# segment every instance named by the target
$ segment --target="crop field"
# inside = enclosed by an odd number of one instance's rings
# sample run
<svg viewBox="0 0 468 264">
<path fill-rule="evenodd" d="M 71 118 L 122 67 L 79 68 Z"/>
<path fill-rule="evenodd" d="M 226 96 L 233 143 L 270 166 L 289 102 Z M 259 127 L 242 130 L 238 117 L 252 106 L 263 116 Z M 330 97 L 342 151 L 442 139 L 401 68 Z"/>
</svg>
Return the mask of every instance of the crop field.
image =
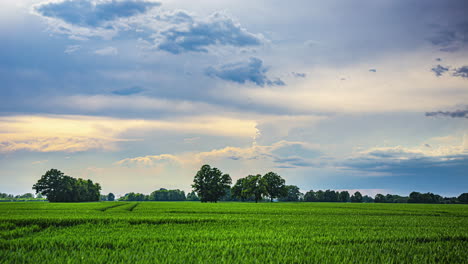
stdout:
<svg viewBox="0 0 468 264">
<path fill-rule="evenodd" d="M 145 202 L 55 203 L 0 203 L 0 263 L 7 263 L 468 263 L 468 205 L 372 204 L 326 203 L 221 203 L 205 204 L 194 202 Z"/>
</svg>

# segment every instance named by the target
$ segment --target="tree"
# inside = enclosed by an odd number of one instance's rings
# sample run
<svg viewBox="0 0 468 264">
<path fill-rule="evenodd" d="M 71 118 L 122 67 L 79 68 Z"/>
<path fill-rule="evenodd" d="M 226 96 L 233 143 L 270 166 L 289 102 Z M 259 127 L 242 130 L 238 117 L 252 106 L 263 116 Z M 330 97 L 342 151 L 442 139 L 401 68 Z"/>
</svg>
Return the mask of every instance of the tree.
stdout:
<svg viewBox="0 0 468 264">
<path fill-rule="evenodd" d="M 350 199 L 350 195 L 348 191 L 343 191 L 339 193 L 339 199 L 337 199 L 341 202 L 348 202 Z"/>
<path fill-rule="evenodd" d="M 468 203 L 468 193 L 463 193 L 459 196 L 457 197 L 459 198 L 457 198 L 459 202 L 464 203 Z"/>
<path fill-rule="evenodd" d="M 375 203 L 385 203 L 386 201 L 386 197 L 382 194 L 376 194 L 374 200 Z"/>
<path fill-rule="evenodd" d="M 307 192 L 306 193 L 304 196 L 304 201 L 307 202 L 317 202 L 317 200 L 315 192 L 312 190 L 311 190 Z"/>
<path fill-rule="evenodd" d="M 25 199 L 33 199 L 34 197 L 35 196 L 31 193 L 26 193 L 22 195 L 18 195 L 17 199 L 18 198 Z"/>
<path fill-rule="evenodd" d="M 365 203 L 373 203 L 374 201 L 375 200 L 371 197 L 367 195 L 364 195 L 362 198 L 362 202 Z"/>
<path fill-rule="evenodd" d="M 231 195 L 237 198 L 242 200 L 240 201 L 245 201 L 248 197 L 246 192 L 244 191 L 246 188 L 246 183 L 245 178 L 241 178 L 237 180 L 235 184 L 232 188 L 231 191 Z"/>
<path fill-rule="evenodd" d="M 148 200 L 148 196 L 141 193 L 137 193 L 132 192 L 125 194 L 123 197 L 119 198 L 119 201 L 146 201 Z"/>
<path fill-rule="evenodd" d="M 317 201 L 320 202 L 324 202 L 325 200 L 324 192 L 321 190 L 320 190 L 315 193 Z"/>
<path fill-rule="evenodd" d="M 330 190 L 326 190 L 324 193 L 324 197 L 326 202 L 337 202 L 339 197 L 338 198 L 339 194 L 340 193 Z"/>
<path fill-rule="evenodd" d="M 350 197 L 351 202 L 356 203 L 362 203 L 363 198 L 361 193 L 358 191 L 354 193 L 351 197 L 351 199 Z"/>
<path fill-rule="evenodd" d="M 193 192 L 188 193 L 186 199 L 188 201 L 200 201 L 200 200 L 195 191 L 191 191 Z"/>
<path fill-rule="evenodd" d="M 98 183 L 94 184 L 91 180 L 76 179 L 72 177 L 64 175 L 61 171 L 55 169 L 51 169 L 44 174 L 32 188 L 40 195 L 45 195 L 50 202 L 74 202 L 95 201 L 99 201 L 101 187 Z"/>
<path fill-rule="evenodd" d="M 216 168 L 212 168 L 208 165 L 203 165 L 194 178 L 194 182 L 192 186 L 197 193 L 200 198 L 201 202 L 217 202 L 220 198 L 226 194 L 226 188 L 229 187 L 232 181 L 228 174 L 223 174 L 220 170 Z"/>
<path fill-rule="evenodd" d="M 443 199 L 440 195 L 435 194 L 431 193 L 427 193 L 411 192 L 408 201 L 408 203 L 442 203 Z"/>
<path fill-rule="evenodd" d="M 219 200 L 224 201 L 231 201 L 236 200 L 232 195 L 232 189 L 231 187 L 227 187 L 226 190 L 225 195 Z"/>
<path fill-rule="evenodd" d="M 244 184 L 244 188 L 243 192 L 246 197 L 248 197 L 253 196 L 256 203 L 260 200 L 261 200 L 263 195 L 267 195 L 267 192 L 266 185 L 260 174 L 256 174 L 258 175 L 250 175 L 246 177 L 243 183 Z"/>
<path fill-rule="evenodd" d="M 114 201 L 115 199 L 115 195 L 113 193 L 109 193 L 107 196 L 107 201 Z"/>
<path fill-rule="evenodd" d="M 273 202 L 273 199 L 276 198 L 285 196 L 287 194 L 287 190 L 285 185 L 285 181 L 282 177 L 277 174 L 273 172 L 269 172 L 263 176 L 263 180 L 265 185 L 266 190 L 266 194 L 270 197 L 270 202 Z"/>
<path fill-rule="evenodd" d="M 302 194 L 300 191 L 299 187 L 298 187 L 294 185 L 286 185 L 287 193 L 287 195 L 283 197 L 280 197 L 280 201 L 296 202 L 299 201 L 302 195 Z"/>
<path fill-rule="evenodd" d="M 186 199 L 185 196 L 185 192 L 178 189 L 172 190 L 168 190 L 164 188 L 160 188 L 160 189 L 153 192 L 148 196 L 148 200 L 151 201 L 183 201 Z"/>
</svg>

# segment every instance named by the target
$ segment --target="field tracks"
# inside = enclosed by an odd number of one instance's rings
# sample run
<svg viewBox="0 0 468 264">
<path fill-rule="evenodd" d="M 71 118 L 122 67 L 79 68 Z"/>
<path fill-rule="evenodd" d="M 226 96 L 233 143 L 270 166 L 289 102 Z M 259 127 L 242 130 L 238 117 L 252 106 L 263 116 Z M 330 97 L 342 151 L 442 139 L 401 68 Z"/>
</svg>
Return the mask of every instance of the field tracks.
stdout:
<svg viewBox="0 0 468 264">
<path fill-rule="evenodd" d="M 128 208 L 125 209 L 129 211 L 130 212 L 131 212 L 141 203 L 134 203 L 136 204 L 133 204 Z"/>
<path fill-rule="evenodd" d="M 128 203 L 117 203 L 119 204 L 114 204 L 110 206 L 107 206 L 102 208 L 96 209 L 99 211 L 105 212 L 106 211 L 113 208 L 125 205 Z"/>
</svg>

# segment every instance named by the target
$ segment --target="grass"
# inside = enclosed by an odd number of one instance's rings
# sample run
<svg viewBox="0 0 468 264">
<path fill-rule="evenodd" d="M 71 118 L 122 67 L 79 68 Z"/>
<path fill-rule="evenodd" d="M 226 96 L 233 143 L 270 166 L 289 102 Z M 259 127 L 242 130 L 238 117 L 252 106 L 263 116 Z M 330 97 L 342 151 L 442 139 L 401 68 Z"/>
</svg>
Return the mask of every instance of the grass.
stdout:
<svg viewBox="0 0 468 264">
<path fill-rule="evenodd" d="M 0 263 L 7 263 L 313 263 L 468 263 L 468 205 L 372 204 L 318 203 L 228 203 L 206 204 L 191 202 L 104 202 L 100 203 L 0 203 Z"/>
</svg>

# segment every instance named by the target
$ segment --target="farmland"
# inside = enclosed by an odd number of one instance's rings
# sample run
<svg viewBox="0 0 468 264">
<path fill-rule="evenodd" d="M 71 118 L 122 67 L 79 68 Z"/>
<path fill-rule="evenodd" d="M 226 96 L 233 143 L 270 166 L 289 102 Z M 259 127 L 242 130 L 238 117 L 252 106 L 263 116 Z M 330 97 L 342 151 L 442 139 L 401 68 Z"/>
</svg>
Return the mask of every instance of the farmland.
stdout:
<svg viewBox="0 0 468 264">
<path fill-rule="evenodd" d="M 0 262 L 6 263 L 182 263 L 202 262 L 207 263 L 351 263 L 465 263 L 468 258 L 468 205 L 385 204 L 316 203 L 217 203 L 207 204 L 192 202 L 139 202 L 53 203 L 6 203 L 0 203 Z"/>
</svg>

